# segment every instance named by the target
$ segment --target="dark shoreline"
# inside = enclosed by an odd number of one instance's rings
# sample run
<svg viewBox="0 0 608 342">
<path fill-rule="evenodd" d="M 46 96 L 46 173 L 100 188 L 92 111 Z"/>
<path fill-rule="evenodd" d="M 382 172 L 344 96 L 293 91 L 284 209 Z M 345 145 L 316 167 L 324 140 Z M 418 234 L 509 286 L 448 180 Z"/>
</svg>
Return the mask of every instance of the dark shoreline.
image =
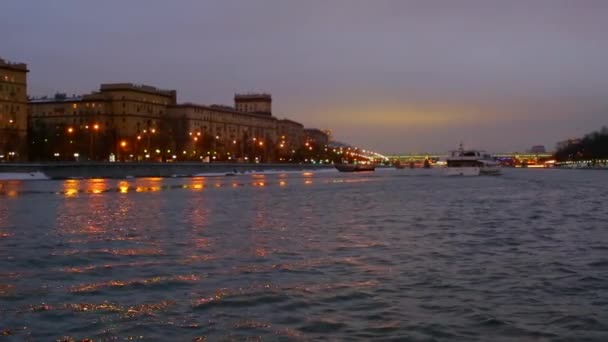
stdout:
<svg viewBox="0 0 608 342">
<path fill-rule="evenodd" d="M 333 169 L 334 165 L 294 164 L 248 164 L 226 163 L 120 163 L 98 162 L 88 162 L 84 163 L 12 163 L 0 164 L 0 173 L 21 173 L 26 174 L 41 173 L 50 179 L 101 178 L 120 179 L 134 177 L 191 177 L 201 174 L 225 174 L 273 171 L 293 171 L 316 170 Z"/>
</svg>

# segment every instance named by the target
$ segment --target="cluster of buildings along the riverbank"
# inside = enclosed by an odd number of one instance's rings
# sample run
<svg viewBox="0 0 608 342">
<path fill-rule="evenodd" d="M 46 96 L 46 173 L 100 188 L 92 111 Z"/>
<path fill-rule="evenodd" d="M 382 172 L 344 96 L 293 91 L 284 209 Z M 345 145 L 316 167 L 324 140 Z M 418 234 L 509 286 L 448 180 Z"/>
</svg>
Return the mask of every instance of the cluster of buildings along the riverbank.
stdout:
<svg viewBox="0 0 608 342">
<path fill-rule="evenodd" d="M 151 86 L 128 83 L 101 84 L 99 91 L 74 97 L 59 93 L 52 97 L 27 98 L 27 64 L 6 62 L 0 58 L 0 161 L 39 160 L 212 160 L 224 161 L 265 162 L 294 161 L 312 151 L 322 149 L 327 145 L 329 137 L 326 132 L 316 129 L 305 129 L 301 123 L 275 117 L 272 112 L 272 99 L 270 94 L 235 94 L 233 106 L 207 105 L 177 102 L 177 92 L 173 90 L 163 90 Z"/>
</svg>

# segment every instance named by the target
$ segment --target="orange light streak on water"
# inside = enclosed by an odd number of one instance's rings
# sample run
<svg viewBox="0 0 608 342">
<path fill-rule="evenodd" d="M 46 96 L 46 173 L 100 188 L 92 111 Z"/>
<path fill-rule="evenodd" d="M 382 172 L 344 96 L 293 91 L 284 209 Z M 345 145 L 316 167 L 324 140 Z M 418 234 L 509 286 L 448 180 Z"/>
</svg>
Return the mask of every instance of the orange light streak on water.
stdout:
<svg viewBox="0 0 608 342">
<path fill-rule="evenodd" d="M 80 185 L 80 181 L 78 180 L 65 180 L 63 184 L 63 189 L 62 193 L 67 197 L 71 197 L 75 196 L 79 193 Z"/>
<path fill-rule="evenodd" d="M 120 181 L 118 187 L 120 193 L 128 193 L 129 189 L 129 184 L 128 182 L 123 180 L 124 181 Z"/>
</svg>

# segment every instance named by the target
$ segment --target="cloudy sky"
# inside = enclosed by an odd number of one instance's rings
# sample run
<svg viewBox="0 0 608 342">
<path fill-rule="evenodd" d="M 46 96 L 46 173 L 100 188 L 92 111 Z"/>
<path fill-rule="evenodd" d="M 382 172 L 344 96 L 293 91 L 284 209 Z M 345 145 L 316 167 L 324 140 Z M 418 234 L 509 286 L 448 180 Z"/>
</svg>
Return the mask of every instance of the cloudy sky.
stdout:
<svg viewBox="0 0 608 342">
<path fill-rule="evenodd" d="M 72 93 L 90 92 L 104 82 L 134 82 L 178 90 L 178 100 L 206 104 L 231 104 L 234 92 L 264 91 L 273 93 L 274 115 L 300 121 L 307 126 L 332 129 L 337 139 L 384 152 L 443 152 L 461 143 L 495 152 L 522 151 L 537 143 L 552 148 L 558 140 L 578 136 L 608 124 L 608 0 L 418 0 L 109 0 L 99 1 L 63 0 L 2 0 L 0 18 L 0 57 L 30 64 L 29 95 L 50 95 L 57 91 Z"/>
</svg>

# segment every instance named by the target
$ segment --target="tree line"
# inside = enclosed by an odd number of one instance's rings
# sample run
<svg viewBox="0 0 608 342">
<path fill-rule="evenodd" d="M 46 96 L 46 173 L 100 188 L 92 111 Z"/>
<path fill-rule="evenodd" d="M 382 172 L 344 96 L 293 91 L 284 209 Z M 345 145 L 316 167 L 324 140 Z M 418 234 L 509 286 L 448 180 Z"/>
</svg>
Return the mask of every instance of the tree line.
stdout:
<svg viewBox="0 0 608 342">
<path fill-rule="evenodd" d="M 600 130 L 592 132 L 579 139 L 568 140 L 558 143 L 556 147 L 555 157 L 557 161 L 575 161 L 599 159 L 608 159 L 608 128 L 604 126 Z"/>
</svg>

